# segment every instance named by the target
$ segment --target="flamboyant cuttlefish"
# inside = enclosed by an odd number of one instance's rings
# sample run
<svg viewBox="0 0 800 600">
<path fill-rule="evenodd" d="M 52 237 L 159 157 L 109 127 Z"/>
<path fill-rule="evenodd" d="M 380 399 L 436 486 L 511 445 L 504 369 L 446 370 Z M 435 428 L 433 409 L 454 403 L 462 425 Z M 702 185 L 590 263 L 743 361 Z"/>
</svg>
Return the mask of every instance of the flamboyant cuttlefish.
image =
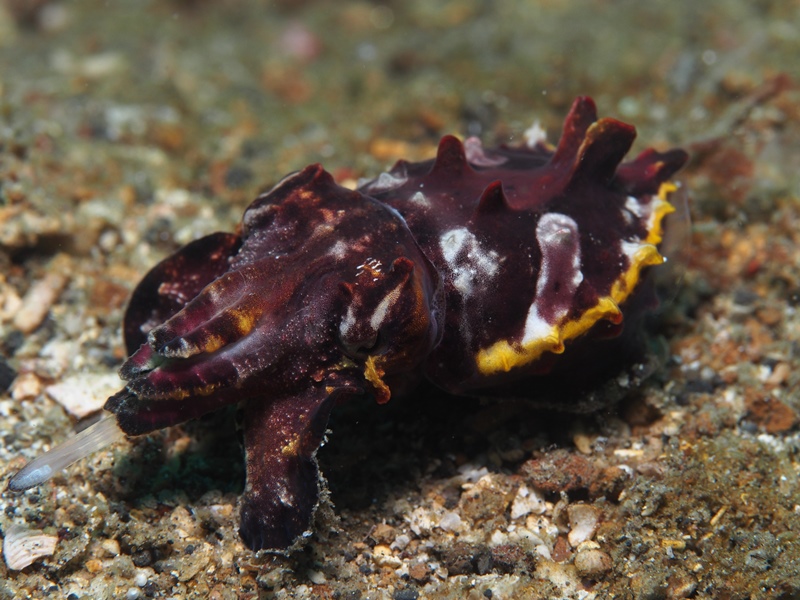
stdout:
<svg viewBox="0 0 800 600">
<path fill-rule="evenodd" d="M 320 478 L 315 455 L 323 439 L 331 410 L 340 399 L 365 393 L 387 403 L 396 382 L 422 377 L 456 394 L 536 396 L 535 378 L 599 331 L 605 336 L 619 332 L 624 310 L 646 267 L 664 262 L 659 252 L 663 217 L 673 210 L 667 198 L 676 188 L 668 179 L 687 161 L 684 151 L 645 151 L 632 161 L 620 164 L 635 138 L 635 128 L 613 119 L 597 120 L 593 100 L 578 97 L 567 116 L 557 148 L 530 134 L 524 146 L 484 149 L 477 139 L 442 138 L 435 159 L 417 163 L 399 162 L 388 172 L 351 190 L 337 185 L 329 173 L 316 164 L 290 175 L 250 204 L 236 233 L 216 233 L 190 243 L 154 267 L 135 289 L 123 322 L 129 358 L 120 369 L 127 385 L 104 404 L 112 416 L 26 466 L 9 483 L 14 490 L 39 484 L 57 470 L 122 435 L 138 435 L 183 422 L 232 403 L 242 403 L 246 457 L 246 486 L 241 506 L 240 535 L 251 549 L 285 550 L 308 534 L 319 497 Z"/>
</svg>

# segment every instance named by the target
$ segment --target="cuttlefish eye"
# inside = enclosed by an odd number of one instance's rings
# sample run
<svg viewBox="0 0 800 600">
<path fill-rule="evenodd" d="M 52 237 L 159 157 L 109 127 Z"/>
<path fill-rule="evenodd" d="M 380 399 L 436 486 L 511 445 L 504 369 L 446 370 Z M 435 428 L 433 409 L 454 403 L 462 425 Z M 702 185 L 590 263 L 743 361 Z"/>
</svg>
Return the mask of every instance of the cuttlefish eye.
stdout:
<svg viewBox="0 0 800 600">
<path fill-rule="evenodd" d="M 431 327 L 430 312 L 430 298 L 415 263 L 410 258 L 402 257 L 393 261 L 388 269 L 383 269 L 379 260 L 372 259 L 360 267 L 353 284 L 342 284 L 349 301 L 339 327 L 340 340 L 348 354 L 359 357 L 385 355 L 391 353 L 394 348 L 401 348 L 416 337 L 428 337 L 425 332 Z"/>
</svg>

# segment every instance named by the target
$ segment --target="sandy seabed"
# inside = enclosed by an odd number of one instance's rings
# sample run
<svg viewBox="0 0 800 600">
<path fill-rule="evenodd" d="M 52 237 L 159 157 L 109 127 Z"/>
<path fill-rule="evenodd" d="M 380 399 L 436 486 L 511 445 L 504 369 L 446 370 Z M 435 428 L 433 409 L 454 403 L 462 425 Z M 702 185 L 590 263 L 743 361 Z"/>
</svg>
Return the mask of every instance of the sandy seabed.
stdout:
<svg viewBox="0 0 800 600">
<path fill-rule="evenodd" d="M 651 325 L 648 379 L 616 381 L 624 401 L 592 415 L 550 414 L 513 403 L 458 402 L 429 390 L 384 407 L 357 401 L 335 413 L 320 459 L 331 497 L 317 513 L 316 532 L 302 550 L 287 558 L 255 555 L 242 545 L 237 534 L 238 498 L 245 474 L 231 412 L 117 444 L 23 495 L 2 491 L 0 523 L 5 543 L 16 524 L 56 543 L 52 553 L 17 571 L 0 561 L 0 598 L 311 598 L 412 600 L 418 598 L 800 598 L 799 390 L 800 290 L 800 94 L 796 85 L 800 2 L 706 2 L 363 2 L 125 1 L 27 2 L 7 0 L 0 6 L 0 473 L 4 482 L 28 460 L 63 440 L 121 384 L 114 374 L 124 358 L 119 327 L 127 297 L 146 270 L 177 247 L 208 232 L 233 229 L 250 199 L 289 172 L 320 161 L 343 183 L 378 174 L 398 159 L 430 157 L 441 134 L 479 135 L 486 144 L 517 141 L 536 118 L 553 139 L 574 96 L 594 96 L 601 114 L 636 124 L 640 134 L 635 148 L 683 146 L 692 157 L 680 176 L 692 220 L 673 219 L 669 272 L 661 279 L 663 306 Z"/>
</svg>

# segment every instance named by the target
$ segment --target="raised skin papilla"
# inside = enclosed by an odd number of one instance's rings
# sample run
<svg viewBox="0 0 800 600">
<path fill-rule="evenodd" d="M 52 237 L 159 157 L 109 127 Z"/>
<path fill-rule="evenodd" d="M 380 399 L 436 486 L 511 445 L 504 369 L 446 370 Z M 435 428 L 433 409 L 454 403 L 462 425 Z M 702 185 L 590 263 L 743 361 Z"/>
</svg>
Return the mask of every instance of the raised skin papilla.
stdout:
<svg viewBox="0 0 800 600">
<path fill-rule="evenodd" d="M 484 149 L 477 139 L 442 138 L 436 158 L 422 163 L 400 162 L 390 171 L 352 191 L 341 187 L 317 164 L 291 175 L 252 203 L 237 234 L 216 233 L 190 244 L 155 266 L 136 288 L 125 316 L 124 331 L 130 357 L 120 371 L 128 385 L 104 405 L 113 416 L 80 438 L 35 460 L 10 482 L 18 490 L 40 483 L 57 469 L 124 434 L 138 435 L 194 418 L 232 403 L 242 404 L 247 478 L 241 513 L 241 537 L 250 548 L 284 551 L 307 535 L 319 497 L 319 474 L 315 457 L 335 402 L 351 395 L 370 394 L 379 402 L 388 402 L 395 382 L 426 378 L 452 393 L 536 397 L 538 376 L 572 356 L 585 360 L 597 338 L 619 333 L 644 269 L 663 260 L 657 249 L 673 183 L 667 181 L 686 160 L 686 153 L 645 151 L 631 162 L 620 164 L 635 136 L 634 128 L 609 118 L 597 121 L 593 102 L 581 97 L 573 105 L 556 149 L 536 139 L 526 146 Z"/>
</svg>

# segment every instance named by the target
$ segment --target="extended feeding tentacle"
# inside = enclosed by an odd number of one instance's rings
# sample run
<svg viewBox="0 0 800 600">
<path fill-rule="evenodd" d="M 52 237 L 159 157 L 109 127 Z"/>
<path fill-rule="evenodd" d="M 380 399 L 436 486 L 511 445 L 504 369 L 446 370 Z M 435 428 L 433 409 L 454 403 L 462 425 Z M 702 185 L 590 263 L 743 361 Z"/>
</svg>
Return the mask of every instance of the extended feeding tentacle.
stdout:
<svg viewBox="0 0 800 600">
<path fill-rule="evenodd" d="M 111 444 L 124 438 L 124 433 L 118 425 L 113 415 L 106 414 L 97 422 L 71 438 L 30 462 L 12 477 L 9 482 L 9 489 L 16 491 L 22 491 L 43 483 L 60 471 L 74 463 L 102 449 Z"/>
</svg>

